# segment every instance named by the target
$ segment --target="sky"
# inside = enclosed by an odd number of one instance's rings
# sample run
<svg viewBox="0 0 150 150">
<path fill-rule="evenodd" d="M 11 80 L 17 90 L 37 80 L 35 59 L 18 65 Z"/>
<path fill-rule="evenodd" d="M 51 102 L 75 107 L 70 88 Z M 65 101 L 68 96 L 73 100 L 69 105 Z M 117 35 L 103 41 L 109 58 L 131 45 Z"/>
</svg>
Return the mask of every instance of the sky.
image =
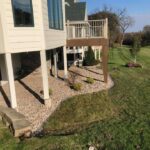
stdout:
<svg viewBox="0 0 150 150">
<path fill-rule="evenodd" d="M 129 31 L 127 32 L 132 32 L 141 31 L 145 25 L 150 25 L 150 0 L 83 0 L 81 1 L 86 1 L 88 6 L 88 13 L 91 13 L 95 11 L 93 10 L 100 10 L 105 5 L 109 6 L 115 9 L 121 9 L 126 8 L 129 15 L 134 18 L 135 24 L 127 30 Z"/>
</svg>

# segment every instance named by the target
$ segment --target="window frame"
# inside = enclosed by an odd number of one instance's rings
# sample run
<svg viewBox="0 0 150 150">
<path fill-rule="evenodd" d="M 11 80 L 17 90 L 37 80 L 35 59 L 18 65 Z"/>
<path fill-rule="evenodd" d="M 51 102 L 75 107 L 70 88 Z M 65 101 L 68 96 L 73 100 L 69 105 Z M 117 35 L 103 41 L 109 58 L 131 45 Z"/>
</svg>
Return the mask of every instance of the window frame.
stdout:
<svg viewBox="0 0 150 150">
<path fill-rule="evenodd" d="M 58 1 L 56 3 L 56 0 L 54 4 L 52 1 L 51 3 L 53 3 L 53 6 L 55 6 L 53 7 L 49 7 L 50 1 L 52 0 L 47 0 L 47 7 L 48 11 L 47 9 L 48 13 L 49 30 L 50 29 L 58 30 L 59 32 L 59 30 L 62 31 L 64 30 L 64 17 L 63 8 L 63 4 L 62 0 L 59 0 L 61 1 L 61 7 L 60 11 L 61 11 L 62 15 L 60 16 L 60 12 L 59 12 L 55 13 L 54 7 L 56 7 L 58 7 L 60 4 L 59 5 L 57 4 L 56 6 L 56 4 Z M 58 18 L 59 17 L 62 17 L 62 19 L 59 18 L 59 19 L 58 23 L 56 26 L 56 23 L 55 20 L 54 22 L 56 15 L 55 17 L 56 13 Z M 52 20 L 50 20 L 52 16 L 53 20 L 54 18 L 52 25 L 50 21 Z M 52 12 L 53 14 L 52 15 L 48 12 Z M 60 23 L 60 21 L 62 21 L 62 23 Z M 53 8 L 52 9 L 52 10 L 49 9 Z M 61 25 L 62 24 L 62 27 Z"/>
<path fill-rule="evenodd" d="M 15 9 L 13 4 L 13 0 L 11 0 L 12 10 L 13 15 L 14 27 L 35 27 L 34 20 L 34 15 L 33 8 L 33 4 L 32 0 L 28 0 L 30 1 L 31 9 L 31 18 L 32 20 L 31 24 L 33 25 L 28 25 L 22 24 L 18 25 L 15 20 Z"/>
</svg>

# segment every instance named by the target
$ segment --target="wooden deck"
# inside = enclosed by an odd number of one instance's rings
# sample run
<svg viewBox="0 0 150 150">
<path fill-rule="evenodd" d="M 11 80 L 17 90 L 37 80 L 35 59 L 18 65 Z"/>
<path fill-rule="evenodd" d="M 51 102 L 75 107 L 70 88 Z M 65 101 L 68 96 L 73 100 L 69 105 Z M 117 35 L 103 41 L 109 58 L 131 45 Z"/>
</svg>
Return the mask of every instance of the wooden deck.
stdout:
<svg viewBox="0 0 150 150">
<path fill-rule="evenodd" d="M 67 41 L 67 45 L 68 47 L 79 46 L 99 46 L 108 45 L 108 39 L 102 38 L 81 38 L 77 39 L 68 39 Z"/>
<path fill-rule="evenodd" d="M 104 77 L 104 82 L 107 83 L 108 81 L 108 56 L 109 44 L 109 40 L 105 38 L 81 38 L 77 39 L 78 38 L 74 39 L 68 39 L 66 43 L 66 46 L 70 47 L 79 46 L 102 46 L 102 66 Z"/>
</svg>

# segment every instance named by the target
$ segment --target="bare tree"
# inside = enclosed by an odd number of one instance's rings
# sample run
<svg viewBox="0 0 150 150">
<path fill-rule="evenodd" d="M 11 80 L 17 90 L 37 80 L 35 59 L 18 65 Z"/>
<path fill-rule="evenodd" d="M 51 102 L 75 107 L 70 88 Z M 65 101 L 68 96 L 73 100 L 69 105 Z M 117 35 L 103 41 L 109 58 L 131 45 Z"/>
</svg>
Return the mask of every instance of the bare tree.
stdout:
<svg viewBox="0 0 150 150">
<path fill-rule="evenodd" d="M 95 20 L 108 18 L 108 26 L 109 42 L 110 46 L 113 46 L 114 42 L 115 42 L 118 35 L 119 32 L 120 34 L 119 22 L 118 17 L 115 11 L 112 7 L 106 5 L 105 4 L 101 10 L 96 10 L 91 14 L 89 16 L 89 20 Z"/>
<path fill-rule="evenodd" d="M 119 24 L 122 35 L 121 41 L 120 42 L 121 47 L 122 46 L 125 34 L 128 28 L 134 24 L 134 19 L 132 17 L 128 15 L 126 9 L 122 9 L 124 10 L 118 10 L 118 11 L 117 15 L 118 13 Z"/>
<path fill-rule="evenodd" d="M 134 24 L 134 19 L 128 15 L 126 9 L 121 9 L 115 10 L 111 7 L 106 5 L 104 5 L 102 9 L 102 10 L 95 11 L 95 12 L 90 15 L 89 14 L 89 19 L 92 20 L 99 19 L 103 19 L 108 18 L 109 22 L 108 21 L 109 31 L 109 35 L 110 45 L 113 45 L 117 40 L 119 41 L 121 46 L 122 46 L 125 34 L 128 28 Z"/>
</svg>

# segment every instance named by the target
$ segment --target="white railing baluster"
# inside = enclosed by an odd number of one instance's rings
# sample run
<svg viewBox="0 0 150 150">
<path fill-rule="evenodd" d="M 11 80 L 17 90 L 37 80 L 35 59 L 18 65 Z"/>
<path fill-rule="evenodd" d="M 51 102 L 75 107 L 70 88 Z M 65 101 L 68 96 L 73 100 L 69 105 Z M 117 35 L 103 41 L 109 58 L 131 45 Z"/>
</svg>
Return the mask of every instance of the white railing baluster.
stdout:
<svg viewBox="0 0 150 150">
<path fill-rule="evenodd" d="M 97 20 L 81 21 L 67 21 L 66 25 L 67 31 L 66 29 L 67 33 L 67 39 L 74 39 L 91 38 L 108 38 L 108 19 L 103 19 L 105 20 Z"/>
</svg>

